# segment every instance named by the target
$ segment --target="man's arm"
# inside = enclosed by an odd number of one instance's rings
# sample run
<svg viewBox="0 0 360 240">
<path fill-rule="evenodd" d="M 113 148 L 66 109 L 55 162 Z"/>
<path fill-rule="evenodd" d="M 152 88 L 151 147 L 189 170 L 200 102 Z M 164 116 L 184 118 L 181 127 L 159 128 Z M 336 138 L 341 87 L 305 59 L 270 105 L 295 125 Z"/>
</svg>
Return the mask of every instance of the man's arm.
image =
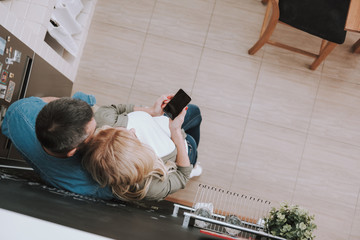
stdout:
<svg viewBox="0 0 360 240">
<path fill-rule="evenodd" d="M 93 95 L 87 94 L 80 92 L 76 92 L 71 98 L 78 99 L 82 100 L 86 102 L 91 106 L 95 105 L 96 101 L 95 96 Z M 40 98 L 45 102 L 48 103 L 55 100 L 59 99 L 59 97 L 44 97 Z"/>
<path fill-rule="evenodd" d="M 77 99 L 83 100 L 83 101 L 87 102 L 90 106 L 94 106 L 96 104 L 96 100 L 95 96 L 90 94 L 86 94 L 82 92 L 77 92 L 73 94 L 72 98 Z"/>
<path fill-rule="evenodd" d="M 57 97 L 44 97 L 40 98 L 45 102 L 48 103 L 55 100 L 60 99 Z"/>
</svg>

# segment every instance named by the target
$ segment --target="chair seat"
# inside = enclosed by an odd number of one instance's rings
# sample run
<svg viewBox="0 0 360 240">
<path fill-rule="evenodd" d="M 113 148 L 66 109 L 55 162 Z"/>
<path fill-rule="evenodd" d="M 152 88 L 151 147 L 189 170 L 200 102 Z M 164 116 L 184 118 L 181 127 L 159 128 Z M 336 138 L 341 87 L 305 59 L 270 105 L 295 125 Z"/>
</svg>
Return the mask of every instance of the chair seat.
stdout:
<svg viewBox="0 0 360 240">
<path fill-rule="evenodd" d="M 346 31 L 344 30 L 350 2 L 350 0 L 262 0 L 263 3 L 267 3 L 267 7 L 262 28 L 260 32 L 260 39 L 247 51 L 251 56 L 267 43 L 272 45 L 278 47 L 311 57 L 315 58 L 310 67 L 311 70 L 315 70 L 326 58 L 338 44 L 342 44 L 345 41 Z M 301 49 L 301 46 L 292 45 L 294 46 L 271 40 L 270 38 L 275 29 L 276 25 L 281 21 L 289 26 L 301 30 L 321 39 L 320 50 L 316 53 Z"/>
<path fill-rule="evenodd" d="M 335 43 L 342 44 L 345 40 L 346 32 L 344 28 L 346 21 L 350 0 L 279 0 L 279 9 L 280 13 L 279 20 L 291 26 L 313 35 L 317 36 L 321 38 Z"/>
</svg>

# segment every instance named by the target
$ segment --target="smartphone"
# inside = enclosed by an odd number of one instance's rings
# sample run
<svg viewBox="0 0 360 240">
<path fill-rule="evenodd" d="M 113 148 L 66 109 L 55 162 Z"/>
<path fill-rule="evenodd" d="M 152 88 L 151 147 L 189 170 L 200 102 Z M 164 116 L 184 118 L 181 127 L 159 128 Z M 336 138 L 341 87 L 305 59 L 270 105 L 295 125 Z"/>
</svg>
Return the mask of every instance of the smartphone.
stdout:
<svg viewBox="0 0 360 240">
<path fill-rule="evenodd" d="M 179 89 L 179 90 L 174 96 L 167 104 L 164 108 L 164 112 L 167 116 L 173 120 L 174 119 L 178 116 L 186 105 L 191 101 L 191 97 L 186 94 L 182 89 Z"/>
</svg>

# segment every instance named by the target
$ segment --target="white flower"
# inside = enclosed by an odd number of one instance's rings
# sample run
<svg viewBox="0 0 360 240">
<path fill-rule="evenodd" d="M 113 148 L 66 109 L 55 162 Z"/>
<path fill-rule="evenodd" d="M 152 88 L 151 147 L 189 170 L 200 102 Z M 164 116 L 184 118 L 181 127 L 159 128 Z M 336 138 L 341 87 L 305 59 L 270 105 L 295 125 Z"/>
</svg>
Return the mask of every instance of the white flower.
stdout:
<svg viewBox="0 0 360 240">
<path fill-rule="evenodd" d="M 298 210 L 300 215 L 307 215 L 308 213 L 305 209 L 299 208 L 299 210 Z"/>
<path fill-rule="evenodd" d="M 299 227 L 302 231 L 306 229 L 307 227 L 305 223 L 303 222 L 302 221 L 299 225 Z"/>
<path fill-rule="evenodd" d="M 281 214 L 283 213 L 278 212 L 277 214 L 277 218 L 281 220 L 285 219 L 285 215 Z"/>
<path fill-rule="evenodd" d="M 273 208 L 270 212 L 268 218 L 265 218 L 266 231 L 271 233 L 272 235 L 285 237 L 290 240 L 296 239 L 299 240 L 313 240 L 315 236 L 311 235 L 317 224 L 313 223 L 314 215 L 309 215 L 308 211 L 301 208 L 297 205 L 290 205 L 283 203 L 279 209 Z"/>
<path fill-rule="evenodd" d="M 292 231 L 290 230 L 292 229 L 291 225 L 287 224 L 285 225 L 284 225 L 281 231 L 284 232 Z"/>
</svg>

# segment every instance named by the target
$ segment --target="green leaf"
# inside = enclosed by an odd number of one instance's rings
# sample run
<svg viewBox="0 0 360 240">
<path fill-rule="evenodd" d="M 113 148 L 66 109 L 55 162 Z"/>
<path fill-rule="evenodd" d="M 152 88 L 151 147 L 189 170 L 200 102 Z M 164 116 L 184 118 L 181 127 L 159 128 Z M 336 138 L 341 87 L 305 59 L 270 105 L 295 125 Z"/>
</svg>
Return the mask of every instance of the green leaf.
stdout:
<svg viewBox="0 0 360 240">
<path fill-rule="evenodd" d="M 278 209 L 274 208 L 271 209 L 268 217 L 264 219 L 265 221 L 265 231 L 271 233 L 272 235 L 285 237 L 290 240 L 302 240 L 300 239 L 308 240 L 314 239 L 314 236 L 312 234 L 313 230 L 318 226 L 314 223 L 315 215 L 310 215 L 308 211 L 301 208 L 297 205 L 290 205 L 286 203 L 282 203 Z"/>
</svg>

